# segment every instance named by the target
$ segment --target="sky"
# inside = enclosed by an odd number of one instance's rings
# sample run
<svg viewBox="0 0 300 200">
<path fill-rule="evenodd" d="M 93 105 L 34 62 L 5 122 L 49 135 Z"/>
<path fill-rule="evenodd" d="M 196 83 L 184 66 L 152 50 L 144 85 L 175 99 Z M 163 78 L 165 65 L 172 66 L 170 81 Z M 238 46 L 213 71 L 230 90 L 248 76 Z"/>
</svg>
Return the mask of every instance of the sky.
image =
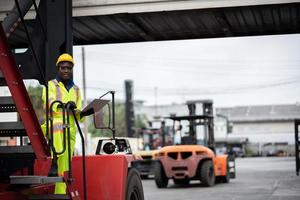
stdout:
<svg viewBox="0 0 300 200">
<path fill-rule="evenodd" d="M 116 99 L 125 100 L 124 80 L 133 80 L 134 100 L 143 100 L 145 105 L 163 105 L 177 103 L 183 103 L 189 100 L 212 99 L 216 107 L 225 107 L 249 105 L 294 104 L 300 100 L 300 34 L 288 35 L 207 39 L 154 42 L 132 43 L 84 46 L 86 65 L 86 91 L 88 99 L 97 98 L 110 89 L 116 91 Z M 82 47 L 77 45 L 74 49 L 74 57 L 76 64 L 74 68 L 74 81 L 82 89 Z"/>
</svg>

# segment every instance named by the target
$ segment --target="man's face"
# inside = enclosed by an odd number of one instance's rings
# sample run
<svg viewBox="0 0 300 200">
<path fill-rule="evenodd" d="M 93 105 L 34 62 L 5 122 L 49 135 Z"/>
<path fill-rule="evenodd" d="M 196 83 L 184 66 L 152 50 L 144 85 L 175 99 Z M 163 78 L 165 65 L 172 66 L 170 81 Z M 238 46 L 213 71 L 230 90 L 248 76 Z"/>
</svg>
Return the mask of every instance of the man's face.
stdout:
<svg viewBox="0 0 300 200">
<path fill-rule="evenodd" d="M 66 81 L 71 79 L 72 77 L 73 68 L 73 64 L 69 62 L 60 62 L 58 65 L 58 74 L 63 81 Z"/>
</svg>

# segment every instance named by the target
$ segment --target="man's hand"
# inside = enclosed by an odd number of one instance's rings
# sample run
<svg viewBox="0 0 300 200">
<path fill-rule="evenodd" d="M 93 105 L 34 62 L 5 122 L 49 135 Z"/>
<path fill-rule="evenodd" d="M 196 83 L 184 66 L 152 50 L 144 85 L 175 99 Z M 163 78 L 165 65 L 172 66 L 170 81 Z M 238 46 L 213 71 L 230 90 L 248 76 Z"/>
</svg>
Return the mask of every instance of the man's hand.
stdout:
<svg viewBox="0 0 300 200">
<path fill-rule="evenodd" d="M 94 110 L 92 109 L 90 109 L 84 112 L 81 112 L 80 115 L 81 118 L 87 116 L 94 114 Z"/>
<path fill-rule="evenodd" d="M 77 107 L 75 103 L 76 102 L 70 101 L 67 103 L 67 108 L 69 106 L 70 109 L 73 110 L 77 108 Z"/>
</svg>

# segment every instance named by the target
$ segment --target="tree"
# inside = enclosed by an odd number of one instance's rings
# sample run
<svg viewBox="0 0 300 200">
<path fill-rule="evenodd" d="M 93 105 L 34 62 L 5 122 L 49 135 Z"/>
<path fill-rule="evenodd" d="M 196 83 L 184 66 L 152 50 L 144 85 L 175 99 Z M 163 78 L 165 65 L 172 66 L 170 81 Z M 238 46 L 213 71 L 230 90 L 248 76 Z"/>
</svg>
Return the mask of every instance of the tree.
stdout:
<svg viewBox="0 0 300 200">
<path fill-rule="evenodd" d="M 148 126 L 146 125 L 148 121 L 148 120 L 147 116 L 144 114 L 138 114 L 140 115 L 135 115 L 135 123 L 134 125 L 136 129 L 144 129 Z"/>
<path fill-rule="evenodd" d="M 115 118 L 116 132 L 116 136 L 119 137 L 125 137 L 126 135 L 126 129 L 125 110 L 125 104 L 122 102 L 116 102 L 115 105 Z M 106 130 L 96 129 L 94 125 L 93 120 L 92 118 L 88 118 L 90 122 L 88 131 L 92 134 L 93 137 L 112 137 L 112 133 L 110 130 Z M 135 116 L 135 129 L 140 129 L 146 127 L 146 125 L 147 119 L 145 115 L 139 115 Z M 106 124 L 108 123 L 108 112 L 105 112 L 104 117 Z"/>
<path fill-rule="evenodd" d="M 45 119 L 45 111 L 43 107 L 42 97 L 42 93 L 43 87 L 39 85 L 35 86 L 29 86 L 27 89 L 28 93 L 32 103 L 34 109 L 40 123 L 43 123 Z"/>
<path fill-rule="evenodd" d="M 120 102 L 116 102 L 115 105 L 115 116 L 116 132 L 116 136 L 121 137 L 119 136 L 123 137 L 126 135 L 125 116 L 125 108 L 124 104 Z M 94 137 L 112 137 L 112 133 L 110 130 L 104 129 L 96 129 L 93 120 L 93 118 L 89 118 L 89 131 L 92 135 Z M 104 119 L 104 123 L 107 127 L 109 116 L 108 112 L 105 112 L 103 117 Z"/>
</svg>

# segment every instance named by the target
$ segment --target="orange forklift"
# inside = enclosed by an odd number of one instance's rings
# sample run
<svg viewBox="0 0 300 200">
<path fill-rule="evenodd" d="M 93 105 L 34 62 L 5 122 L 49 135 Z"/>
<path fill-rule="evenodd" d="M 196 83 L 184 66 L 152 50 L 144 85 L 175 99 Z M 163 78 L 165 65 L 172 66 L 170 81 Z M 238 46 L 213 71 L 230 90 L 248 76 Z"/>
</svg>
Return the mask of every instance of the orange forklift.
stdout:
<svg viewBox="0 0 300 200">
<path fill-rule="evenodd" d="M 180 145 L 175 145 L 163 147 L 159 150 L 155 167 L 155 182 L 158 188 L 163 188 L 167 187 L 169 179 L 173 179 L 174 183 L 180 185 L 186 185 L 192 180 L 200 180 L 203 185 L 208 187 L 212 186 L 217 182 L 222 182 L 227 183 L 230 181 L 231 173 L 235 173 L 233 171 L 231 162 L 227 155 L 216 155 L 215 151 L 213 117 L 213 102 L 210 100 L 202 100 L 198 101 L 188 101 L 187 104 L 189 111 L 189 115 L 185 116 L 170 116 L 169 118 L 174 121 L 173 126 L 174 134 L 175 136 L 175 124 L 179 123 L 177 131 L 180 131 L 181 141 Z M 196 113 L 196 106 L 202 106 L 202 113 Z M 203 136 L 201 139 L 197 136 L 201 129 L 201 127 Z M 188 128 L 187 133 L 182 133 L 184 127 Z"/>
<path fill-rule="evenodd" d="M 45 138 L 42 132 L 39 122 L 24 84 L 23 79 L 36 79 L 47 88 L 47 82 L 55 77 L 56 72 L 55 61 L 59 54 L 66 52 L 72 53 L 73 44 L 72 27 L 72 0 L 41 0 L 38 5 L 33 1 L 22 1 L 16 0 L 14 7 L 4 20 L 0 26 L 0 87 L 9 89 L 12 96 L 0 97 L 0 109 L 1 115 L 13 112 L 18 113 L 20 121 L 10 122 L 0 122 L 0 137 L 18 139 L 17 145 L 11 146 L 5 145 L 0 146 L 0 199 L 11 200 L 56 200 L 67 199 L 78 200 L 82 199 L 87 200 L 143 200 L 144 198 L 141 180 L 136 169 L 130 167 L 134 158 L 127 140 L 115 138 L 114 92 L 110 91 L 94 101 L 85 108 L 87 114 L 94 116 L 94 121 L 98 122 L 103 106 L 109 106 L 112 113 L 109 118 L 107 127 L 97 125 L 96 128 L 107 128 L 112 131 L 112 138 L 107 140 L 100 140 L 95 155 L 86 156 L 84 147 L 85 141 L 73 109 L 69 103 L 55 102 L 60 104 L 65 114 L 63 122 L 64 136 L 64 151 L 69 145 L 65 145 L 69 142 L 69 116 L 73 114 L 82 143 L 82 156 L 76 156 L 69 160 L 70 170 L 62 176 L 48 176 L 52 161 L 50 149 L 57 153 L 53 145 L 53 131 L 50 124 Z M 21 29 L 24 33 L 28 43 L 10 48 L 10 39 L 18 39 Z M 56 182 L 64 182 L 67 187 L 67 193 L 58 195 L 52 193 Z M 31 7 L 36 13 L 36 20 L 24 21 L 24 17 Z M 46 121 L 51 120 L 52 106 L 46 108 Z M 16 53 L 15 48 L 26 48 L 26 52 Z M 103 100 L 103 96 L 111 94 L 112 101 Z M 29 138 L 30 143 L 24 143 L 24 137 Z"/>
</svg>

